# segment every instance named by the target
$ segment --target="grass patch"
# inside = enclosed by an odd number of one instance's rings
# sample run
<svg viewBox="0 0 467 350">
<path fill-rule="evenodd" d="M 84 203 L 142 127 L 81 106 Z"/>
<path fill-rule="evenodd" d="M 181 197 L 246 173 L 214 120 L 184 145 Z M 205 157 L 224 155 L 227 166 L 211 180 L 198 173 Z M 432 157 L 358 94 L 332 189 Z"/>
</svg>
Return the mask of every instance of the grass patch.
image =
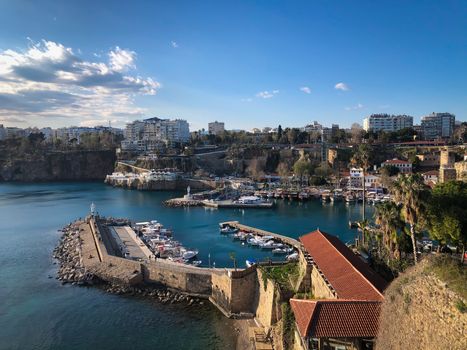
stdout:
<svg viewBox="0 0 467 350">
<path fill-rule="evenodd" d="M 281 305 L 282 317 L 282 326 L 283 344 L 285 350 L 293 348 L 294 336 L 294 321 L 295 321 L 294 317 L 293 312 L 289 304 L 286 302 Z"/>
<path fill-rule="evenodd" d="M 263 282 L 265 282 L 265 278 L 270 279 L 276 283 L 282 290 L 289 290 L 293 291 L 295 284 L 299 277 L 299 268 L 298 263 L 287 263 L 287 264 L 275 266 L 261 266 L 263 274 Z"/>
<path fill-rule="evenodd" d="M 458 299 L 455 303 L 455 307 L 462 313 L 466 313 L 467 311 L 467 305 L 462 301 L 464 300 Z"/>
<path fill-rule="evenodd" d="M 439 279 L 447 284 L 448 288 L 452 290 L 461 296 L 465 301 L 467 298 L 467 269 L 461 265 L 459 261 L 448 256 L 440 256 L 433 259 L 432 266 L 432 271 Z"/>
</svg>

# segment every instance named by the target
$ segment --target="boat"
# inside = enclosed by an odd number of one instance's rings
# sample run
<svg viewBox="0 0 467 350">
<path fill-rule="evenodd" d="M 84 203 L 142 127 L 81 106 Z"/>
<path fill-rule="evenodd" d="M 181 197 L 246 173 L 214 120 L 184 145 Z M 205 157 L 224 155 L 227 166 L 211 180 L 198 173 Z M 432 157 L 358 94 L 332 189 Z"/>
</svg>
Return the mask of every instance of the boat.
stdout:
<svg viewBox="0 0 467 350">
<path fill-rule="evenodd" d="M 276 255 L 281 255 L 286 254 L 288 253 L 288 249 L 286 248 L 276 248 L 272 250 L 272 253 Z"/>
<path fill-rule="evenodd" d="M 182 254 L 182 258 L 188 260 L 192 259 L 198 255 L 198 250 L 186 250 L 182 252 L 182 250 L 181 249 Z"/>
<path fill-rule="evenodd" d="M 247 267 L 250 267 L 257 264 L 256 260 L 254 259 L 247 259 L 245 262 Z"/>
<path fill-rule="evenodd" d="M 247 243 L 250 245 L 254 246 L 258 246 L 261 242 L 262 244 L 262 242 L 255 238 L 249 238 L 248 240 L 247 238 Z"/>
<path fill-rule="evenodd" d="M 201 265 L 202 261 L 200 260 L 193 260 L 192 262 L 191 260 L 191 265 L 196 266 L 197 266 Z"/>
<path fill-rule="evenodd" d="M 297 253 L 293 253 L 286 256 L 287 261 L 297 261 L 299 257 L 299 254 Z"/>
<path fill-rule="evenodd" d="M 225 226 L 220 229 L 220 233 L 223 234 L 234 234 L 238 232 L 238 229 L 228 226 Z"/>
</svg>

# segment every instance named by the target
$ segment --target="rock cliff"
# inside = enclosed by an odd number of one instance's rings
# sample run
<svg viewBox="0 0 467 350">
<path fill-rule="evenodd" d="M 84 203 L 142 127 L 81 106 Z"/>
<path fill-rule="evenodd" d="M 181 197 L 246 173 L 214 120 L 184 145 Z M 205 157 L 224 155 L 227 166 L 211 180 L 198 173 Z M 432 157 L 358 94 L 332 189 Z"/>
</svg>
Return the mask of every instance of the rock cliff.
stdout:
<svg viewBox="0 0 467 350">
<path fill-rule="evenodd" d="M 22 158 L 12 158 L 0 159 L 0 181 L 17 181 L 21 182 L 38 181 L 59 181 L 82 180 L 104 180 L 106 175 L 112 173 L 116 159 L 115 152 L 110 150 L 102 151 L 80 151 L 54 152 L 50 152 L 32 157 Z"/>
<path fill-rule="evenodd" d="M 385 293 L 385 298 L 380 319 L 379 332 L 376 343 L 376 350 L 383 349 L 467 349 L 467 338 L 465 332 L 467 328 L 467 314 L 465 308 L 466 301 L 460 294 L 455 292 L 452 287 L 453 283 L 442 281 L 433 271 L 433 263 L 429 260 L 423 260 L 419 265 L 410 269 L 393 281 Z"/>
</svg>

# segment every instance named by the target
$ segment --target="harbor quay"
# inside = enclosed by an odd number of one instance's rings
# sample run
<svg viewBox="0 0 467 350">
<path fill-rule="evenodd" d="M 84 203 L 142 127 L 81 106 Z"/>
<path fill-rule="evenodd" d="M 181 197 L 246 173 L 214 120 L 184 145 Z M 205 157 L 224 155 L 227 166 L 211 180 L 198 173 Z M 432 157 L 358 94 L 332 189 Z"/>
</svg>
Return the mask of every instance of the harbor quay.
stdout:
<svg viewBox="0 0 467 350">
<path fill-rule="evenodd" d="M 107 291 L 119 293 L 138 290 L 164 289 L 190 298 L 207 299 L 225 315 L 230 318 L 251 318 L 256 317 L 267 325 L 271 325 L 274 321 L 271 314 L 272 306 L 265 308 L 272 301 L 270 293 L 275 288 L 266 289 L 258 267 L 262 265 L 274 266 L 286 264 L 288 260 L 252 263 L 247 269 L 202 267 L 184 263 L 176 259 L 161 258 L 152 252 L 133 229 L 129 220 L 104 218 L 98 215 L 90 215 L 83 220 L 76 221 L 64 228 L 64 237 L 73 236 L 74 244 L 62 245 L 69 240 L 63 238 L 54 256 L 58 259 L 65 273 L 59 274 L 59 278 L 63 283 L 92 284 L 102 283 L 108 286 Z M 256 236 L 274 240 L 292 247 L 298 260 L 298 253 L 303 256 L 300 242 L 288 237 L 241 224 L 235 221 L 219 223 L 222 228 L 228 226 L 235 230 L 242 230 Z M 72 259 L 67 258 L 69 251 L 78 252 L 76 258 Z M 80 272 L 78 276 L 75 272 L 78 268 Z"/>
<path fill-rule="evenodd" d="M 116 219 L 99 216 L 91 210 L 92 214 L 67 226 L 55 256 L 60 262 L 59 279 L 64 283 L 91 284 L 100 283 L 107 286 L 107 291 L 119 294 L 130 293 L 159 298 L 162 303 L 186 302 L 190 305 L 203 303 L 208 301 L 227 317 L 248 323 L 249 338 L 254 342 L 257 349 L 273 349 L 270 341 L 281 342 L 284 336 L 282 325 L 292 313 L 297 325 L 286 335 L 293 338 L 294 343 L 305 348 L 311 343 L 325 344 L 329 342 L 338 342 L 357 349 L 363 349 L 372 345 L 376 336 L 380 307 L 384 297 L 383 292 L 387 284 L 364 261 L 336 237 L 318 229 L 296 239 L 242 224 L 237 221 L 219 222 L 220 234 L 231 235 L 249 245 L 254 245 L 283 254 L 284 258 L 278 261 L 247 261 L 247 268 L 238 269 L 234 258 L 234 268 L 201 267 L 194 262 L 198 251 L 173 244 L 171 237 L 172 233 L 156 221 L 133 223 L 127 219 Z M 326 322 L 327 318 L 350 314 L 356 309 L 355 324 L 349 325 L 340 333 L 333 328 L 321 334 L 313 328 L 314 322 Z M 316 308 L 323 311 L 318 313 L 312 311 Z M 276 336 L 265 336 L 273 332 Z"/>
</svg>

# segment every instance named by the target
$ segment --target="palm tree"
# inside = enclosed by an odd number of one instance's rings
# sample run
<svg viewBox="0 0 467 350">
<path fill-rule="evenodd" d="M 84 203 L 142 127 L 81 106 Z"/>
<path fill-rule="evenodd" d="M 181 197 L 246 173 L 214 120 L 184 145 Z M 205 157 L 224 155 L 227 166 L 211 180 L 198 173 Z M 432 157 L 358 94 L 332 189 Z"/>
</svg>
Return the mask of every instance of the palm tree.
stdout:
<svg viewBox="0 0 467 350">
<path fill-rule="evenodd" d="M 365 238 L 367 234 L 369 228 L 369 224 L 368 220 L 364 219 L 362 221 L 358 221 L 357 224 L 357 226 L 358 230 L 362 232 L 362 234 L 361 245 L 364 246 L 365 244 Z"/>
<path fill-rule="evenodd" d="M 376 210 L 374 215 L 375 219 L 375 223 L 380 226 L 380 229 L 383 235 L 383 244 L 388 251 L 391 255 L 395 255 L 396 259 L 399 259 L 399 251 L 398 230 L 403 228 L 403 222 L 401 218 L 400 207 L 393 202 L 386 202 L 377 205 Z"/>
<path fill-rule="evenodd" d="M 370 162 L 369 163 L 370 155 L 370 149 L 368 145 L 364 145 L 362 144 L 354 154 L 351 159 L 351 164 L 358 167 L 362 168 L 363 196 L 363 214 L 362 219 L 364 222 L 365 218 L 365 208 L 366 200 L 365 195 L 366 191 L 365 184 L 365 173 L 369 166 Z"/>
<path fill-rule="evenodd" d="M 401 205 L 402 216 L 407 224 L 410 226 L 410 235 L 413 247 L 414 261 L 417 265 L 417 252 L 415 232 L 417 224 L 424 219 L 424 211 L 425 205 L 424 201 L 425 185 L 422 176 L 419 174 L 412 174 L 408 175 L 399 175 L 392 188 L 391 191 L 394 196 L 395 201 Z"/>
</svg>

